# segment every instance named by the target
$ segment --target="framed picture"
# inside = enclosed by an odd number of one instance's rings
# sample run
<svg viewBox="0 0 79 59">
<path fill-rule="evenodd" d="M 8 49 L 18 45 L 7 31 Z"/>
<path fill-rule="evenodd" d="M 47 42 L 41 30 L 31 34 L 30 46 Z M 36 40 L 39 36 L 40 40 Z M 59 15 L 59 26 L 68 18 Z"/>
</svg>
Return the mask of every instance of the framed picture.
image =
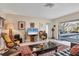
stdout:
<svg viewBox="0 0 79 59">
<path fill-rule="evenodd" d="M 35 27 L 35 23 L 31 22 L 30 24 L 31 25 L 29 26 L 34 28 Z"/>
<path fill-rule="evenodd" d="M 24 30 L 25 28 L 25 21 L 18 21 L 18 29 L 20 30 Z"/>
</svg>

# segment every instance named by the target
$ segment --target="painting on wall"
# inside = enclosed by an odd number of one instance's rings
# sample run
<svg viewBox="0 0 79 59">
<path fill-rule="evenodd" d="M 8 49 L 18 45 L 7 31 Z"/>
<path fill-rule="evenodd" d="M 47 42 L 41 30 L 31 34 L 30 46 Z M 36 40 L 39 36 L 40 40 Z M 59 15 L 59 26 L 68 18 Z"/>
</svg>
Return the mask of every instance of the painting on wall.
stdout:
<svg viewBox="0 0 79 59">
<path fill-rule="evenodd" d="M 34 28 L 35 27 L 35 23 L 31 22 L 30 24 L 31 25 L 29 26 Z"/>
<path fill-rule="evenodd" d="M 25 28 L 25 21 L 18 21 L 18 29 L 20 30 L 24 30 Z"/>
</svg>

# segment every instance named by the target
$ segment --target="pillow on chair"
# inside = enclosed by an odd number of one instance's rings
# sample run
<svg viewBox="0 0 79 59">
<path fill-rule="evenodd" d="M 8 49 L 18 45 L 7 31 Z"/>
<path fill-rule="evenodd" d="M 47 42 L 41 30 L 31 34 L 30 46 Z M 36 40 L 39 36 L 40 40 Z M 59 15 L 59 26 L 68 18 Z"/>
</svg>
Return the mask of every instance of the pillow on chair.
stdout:
<svg viewBox="0 0 79 59">
<path fill-rule="evenodd" d="M 24 56 L 32 56 L 33 55 L 31 50 L 29 46 L 22 46 L 20 50 L 21 51 L 21 55 Z"/>
<path fill-rule="evenodd" d="M 74 56 L 79 56 L 79 44 L 75 43 L 71 43 L 71 55 Z"/>
</svg>

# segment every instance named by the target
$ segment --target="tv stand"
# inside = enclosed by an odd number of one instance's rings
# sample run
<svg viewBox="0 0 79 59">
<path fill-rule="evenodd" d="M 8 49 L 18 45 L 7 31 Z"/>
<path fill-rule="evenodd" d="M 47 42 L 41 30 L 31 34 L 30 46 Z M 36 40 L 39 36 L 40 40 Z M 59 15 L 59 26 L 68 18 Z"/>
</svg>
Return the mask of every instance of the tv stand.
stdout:
<svg viewBox="0 0 79 59">
<path fill-rule="evenodd" d="M 31 42 L 35 42 L 35 38 L 36 39 L 35 37 L 38 35 L 29 35 L 30 39 Z"/>
</svg>

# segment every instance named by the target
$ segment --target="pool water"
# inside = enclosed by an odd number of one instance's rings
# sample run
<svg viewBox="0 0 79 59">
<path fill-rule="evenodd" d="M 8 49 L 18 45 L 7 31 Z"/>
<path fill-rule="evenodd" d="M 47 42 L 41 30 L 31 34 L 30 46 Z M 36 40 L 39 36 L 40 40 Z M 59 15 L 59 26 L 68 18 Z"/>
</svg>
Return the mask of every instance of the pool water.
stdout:
<svg viewBox="0 0 79 59">
<path fill-rule="evenodd" d="M 68 36 L 60 36 L 59 39 L 62 40 L 68 41 L 71 42 L 79 42 L 79 34 L 77 35 L 70 36 L 72 35 Z"/>
</svg>

